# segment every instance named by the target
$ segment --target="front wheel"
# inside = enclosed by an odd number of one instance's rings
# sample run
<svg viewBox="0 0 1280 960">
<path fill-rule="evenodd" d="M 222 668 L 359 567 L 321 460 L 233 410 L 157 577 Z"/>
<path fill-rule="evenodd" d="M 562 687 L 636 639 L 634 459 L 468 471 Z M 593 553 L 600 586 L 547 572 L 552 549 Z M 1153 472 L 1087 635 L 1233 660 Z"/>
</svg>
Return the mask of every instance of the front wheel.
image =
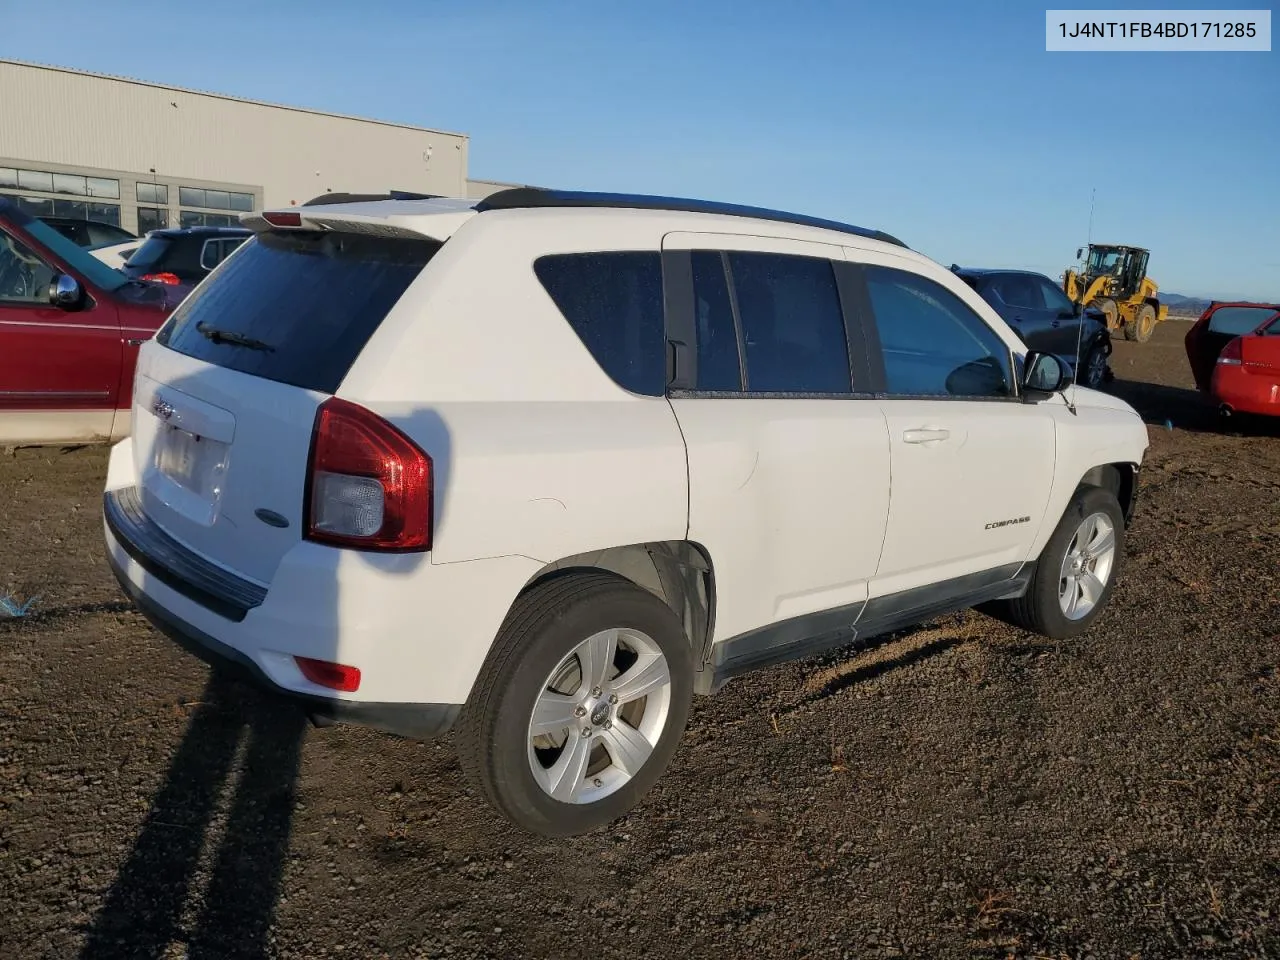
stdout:
<svg viewBox="0 0 1280 960">
<path fill-rule="evenodd" d="M 1091 348 L 1080 365 L 1081 369 L 1080 385 L 1095 390 L 1101 389 L 1107 378 L 1107 353 L 1102 345 L 1098 344 Z"/>
<path fill-rule="evenodd" d="M 1097 487 L 1082 487 L 1077 491 L 1038 560 L 1036 571 L 1024 596 L 988 606 L 984 611 L 1023 629 L 1054 639 L 1065 639 L 1085 633 L 1109 601 L 1123 558 L 1124 522 L 1120 503 L 1111 491 Z"/>
<path fill-rule="evenodd" d="M 536 587 L 516 601 L 479 676 L 459 724 L 459 753 L 465 769 L 493 805 L 517 826 L 542 836 L 559 837 L 585 833 L 625 814 L 645 795 L 666 768 L 683 734 L 692 697 L 693 656 L 677 616 L 657 597 L 612 575 L 588 573 L 561 576 Z"/>
</svg>

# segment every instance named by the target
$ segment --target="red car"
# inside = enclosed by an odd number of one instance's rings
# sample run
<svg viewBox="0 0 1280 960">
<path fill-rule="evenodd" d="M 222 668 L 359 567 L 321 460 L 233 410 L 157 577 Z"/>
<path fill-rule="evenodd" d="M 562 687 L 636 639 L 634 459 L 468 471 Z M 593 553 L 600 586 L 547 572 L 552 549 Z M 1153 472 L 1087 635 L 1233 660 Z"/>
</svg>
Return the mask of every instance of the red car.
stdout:
<svg viewBox="0 0 1280 960">
<path fill-rule="evenodd" d="M 139 345 L 153 335 L 179 300 L 161 285 L 132 280 L 103 263 L 50 226 L 26 214 L 10 200 L 0 196 L 0 445 L 108 442 L 128 435 L 134 369 Z"/>
<path fill-rule="evenodd" d="M 1231 302 L 1212 304 L 1187 333 L 1185 343 L 1189 361 L 1198 388 L 1210 396 L 1224 415 L 1241 414 L 1280 416 L 1280 304 Z"/>
</svg>

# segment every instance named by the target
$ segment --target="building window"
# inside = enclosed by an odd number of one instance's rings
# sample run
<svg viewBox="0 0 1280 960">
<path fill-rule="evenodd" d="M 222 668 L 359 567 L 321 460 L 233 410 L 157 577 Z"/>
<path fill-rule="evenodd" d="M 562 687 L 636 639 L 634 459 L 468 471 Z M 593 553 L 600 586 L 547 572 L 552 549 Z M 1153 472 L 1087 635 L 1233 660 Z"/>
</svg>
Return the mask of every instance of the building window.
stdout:
<svg viewBox="0 0 1280 960">
<path fill-rule="evenodd" d="M 152 230 L 163 229 L 167 227 L 167 210 L 159 208 L 138 206 L 137 211 L 138 233 L 141 237 Z"/>
<path fill-rule="evenodd" d="M 18 188 L 46 192 L 53 192 L 53 175 L 49 173 L 26 170 L 17 170 Z"/>
<path fill-rule="evenodd" d="M 253 194 L 231 192 L 220 190 L 185 187 L 179 187 L 179 203 L 185 207 L 202 207 L 220 210 L 253 211 Z"/>
<path fill-rule="evenodd" d="M 26 196 L 14 197 L 20 209 L 35 217 L 60 217 L 64 218 L 96 221 L 120 226 L 120 206 L 116 204 L 105 204 L 74 200 L 55 199 Z"/>
<path fill-rule="evenodd" d="M 153 183 L 137 182 L 136 187 L 137 199 L 139 203 L 163 206 L 168 205 L 168 185 Z"/>
<path fill-rule="evenodd" d="M 14 168 L 0 168 L 0 189 L 20 189 L 45 193 L 115 199 L 120 199 L 119 180 Z"/>
<path fill-rule="evenodd" d="M 20 209 L 34 217 L 45 217 L 54 215 L 54 201 L 50 199 L 22 196 L 14 197 Z"/>
<path fill-rule="evenodd" d="M 240 226 L 238 217 L 230 215 L 207 213 L 199 211 L 180 210 L 180 226 L 184 228 L 199 226 L 221 227 L 226 226 Z"/>
<path fill-rule="evenodd" d="M 121 213 L 119 204 L 93 202 L 89 199 L 62 199 L 68 197 L 120 199 L 120 182 L 114 179 L 13 168 L 0 168 L 0 191 L 31 191 L 54 195 L 47 197 L 21 195 L 14 198 L 20 208 L 37 217 L 53 216 L 74 219 L 99 221 L 119 226 Z"/>
</svg>

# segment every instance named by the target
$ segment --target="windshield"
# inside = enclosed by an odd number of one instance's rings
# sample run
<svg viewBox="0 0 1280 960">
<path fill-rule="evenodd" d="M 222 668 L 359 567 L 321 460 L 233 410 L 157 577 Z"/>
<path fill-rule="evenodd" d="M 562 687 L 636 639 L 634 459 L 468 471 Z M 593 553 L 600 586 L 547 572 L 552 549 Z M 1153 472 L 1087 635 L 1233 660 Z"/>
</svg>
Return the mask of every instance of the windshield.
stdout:
<svg viewBox="0 0 1280 960">
<path fill-rule="evenodd" d="M 1265 321 L 1276 314 L 1276 309 L 1268 306 L 1258 307 L 1237 307 L 1220 307 L 1211 314 L 1208 328 L 1211 332 L 1237 336 L 1252 333 Z"/>
<path fill-rule="evenodd" d="M 1124 251 L 1112 249 L 1098 248 L 1090 251 L 1086 272 L 1092 275 L 1105 274 L 1118 274 L 1123 266 L 1124 256 Z"/>
<path fill-rule="evenodd" d="M 77 272 L 93 286 L 106 291 L 114 291 L 129 281 L 125 276 L 93 256 L 47 224 L 34 218 L 21 225 L 30 235 L 55 254 L 69 267 Z"/>
</svg>

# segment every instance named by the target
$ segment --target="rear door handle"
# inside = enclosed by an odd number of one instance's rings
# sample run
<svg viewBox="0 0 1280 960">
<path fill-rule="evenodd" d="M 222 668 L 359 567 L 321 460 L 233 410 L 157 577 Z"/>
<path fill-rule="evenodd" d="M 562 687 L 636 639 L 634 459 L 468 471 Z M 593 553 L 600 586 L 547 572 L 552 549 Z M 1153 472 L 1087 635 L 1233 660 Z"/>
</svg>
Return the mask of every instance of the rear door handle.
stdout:
<svg viewBox="0 0 1280 960">
<path fill-rule="evenodd" d="M 930 428 L 907 429 L 903 434 L 903 442 L 918 444 L 942 441 L 950 438 L 950 431 L 946 429 Z"/>
</svg>

